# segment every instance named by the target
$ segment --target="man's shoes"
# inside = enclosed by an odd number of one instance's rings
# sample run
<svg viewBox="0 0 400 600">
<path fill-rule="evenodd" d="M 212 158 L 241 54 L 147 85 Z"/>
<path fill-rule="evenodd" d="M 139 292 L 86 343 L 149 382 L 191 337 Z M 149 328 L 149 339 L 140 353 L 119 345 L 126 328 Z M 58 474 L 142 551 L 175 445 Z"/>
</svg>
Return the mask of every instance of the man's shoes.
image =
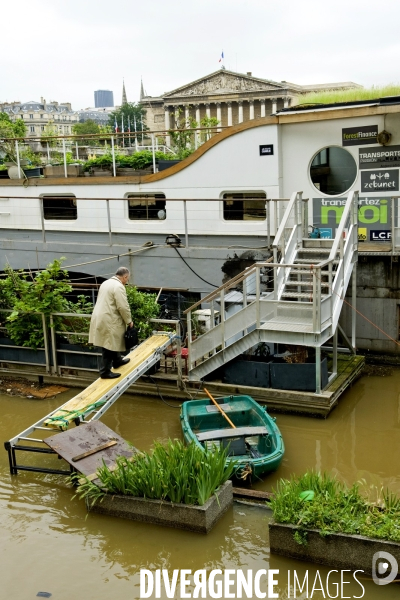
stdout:
<svg viewBox="0 0 400 600">
<path fill-rule="evenodd" d="M 103 379 L 112 379 L 120 377 L 122 375 L 119 373 L 117 373 L 109 371 L 109 372 L 102 374 L 99 376 Z"/>
<path fill-rule="evenodd" d="M 125 359 L 121 359 L 117 364 L 113 365 L 115 369 L 116 368 L 120 368 L 119 367 L 129 363 L 130 362 L 130 358 L 123 358 Z"/>
</svg>

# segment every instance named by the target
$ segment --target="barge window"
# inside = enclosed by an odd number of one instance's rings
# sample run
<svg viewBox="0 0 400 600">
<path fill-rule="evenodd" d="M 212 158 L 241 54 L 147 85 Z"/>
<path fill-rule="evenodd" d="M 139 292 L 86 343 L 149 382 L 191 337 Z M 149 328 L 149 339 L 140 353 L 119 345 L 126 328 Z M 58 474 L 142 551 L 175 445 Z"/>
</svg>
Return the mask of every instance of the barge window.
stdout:
<svg viewBox="0 0 400 600">
<path fill-rule="evenodd" d="M 355 181 L 357 176 L 357 167 L 354 159 L 350 152 L 341 147 L 327 147 L 318 152 L 311 162 L 310 171 L 310 177 L 314 187 L 323 193 L 329 195 L 338 195 L 342 194 L 351 188 Z"/>
<path fill-rule="evenodd" d="M 43 211 L 45 220 L 77 220 L 77 207 L 76 198 L 73 196 L 43 196 Z"/>
<path fill-rule="evenodd" d="M 128 196 L 128 216 L 130 220 L 162 220 L 166 218 L 166 204 L 165 195 L 161 193 L 162 194 L 133 194 Z"/>
<path fill-rule="evenodd" d="M 266 220 L 266 209 L 265 202 L 261 201 L 266 199 L 266 193 L 256 193 L 227 193 L 223 195 L 223 216 L 224 220 Z"/>
</svg>

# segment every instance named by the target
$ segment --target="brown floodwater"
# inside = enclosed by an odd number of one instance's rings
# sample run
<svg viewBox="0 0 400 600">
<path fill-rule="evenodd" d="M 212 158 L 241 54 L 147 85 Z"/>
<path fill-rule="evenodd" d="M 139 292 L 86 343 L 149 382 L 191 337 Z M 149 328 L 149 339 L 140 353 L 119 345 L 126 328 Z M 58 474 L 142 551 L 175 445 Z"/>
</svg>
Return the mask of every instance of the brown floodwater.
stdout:
<svg viewBox="0 0 400 600">
<path fill-rule="evenodd" d="M 51 600 L 133 600 L 139 597 L 139 569 L 191 569 L 223 569 L 279 569 L 278 580 L 279 598 L 288 599 L 287 578 L 295 569 L 300 579 L 309 571 L 309 580 L 314 581 L 318 569 L 325 590 L 309 596 L 317 599 L 329 597 L 325 583 L 328 569 L 311 564 L 270 555 L 268 544 L 268 522 L 272 515 L 267 509 L 236 503 L 208 536 L 98 515 L 86 516 L 85 504 L 76 498 L 63 477 L 39 474 L 21 473 L 17 476 L 9 476 L 7 453 L 0 453 L 0 511 L 1 541 L 0 600 L 26 600 L 35 598 L 39 591 L 51 592 Z M 363 376 L 342 398 L 340 404 L 326 421 L 300 416 L 276 415 L 286 446 L 285 458 L 278 471 L 255 485 L 257 489 L 271 490 L 279 478 L 302 473 L 308 469 L 325 470 L 334 473 L 348 484 L 362 479 L 373 496 L 383 485 L 400 494 L 400 370 L 395 369 L 385 376 Z M 119 399 L 101 420 L 140 449 L 149 450 L 154 439 L 181 437 L 178 411 L 159 400 L 128 395 Z M 0 395 L 2 417 L 0 427 L 4 442 L 74 395 L 77 390 L 70 390 L 52 400 L 36 400 Z M 368 580 L 361 580 L 366 592 L 353 580 L 336 596 L 334 586 L 329 591 L 332 597 L 362 597 L 372 600 L 393 600 L 400 597 L 400 589 L 398 585 L 377 586 Z M 306 598 L 306 594 L 298 593 L 296 598 Z M 345 581 L 352 579 L 347 572 Z M 41 460 L 36 454 L 32 460 Z"/>
</svg>

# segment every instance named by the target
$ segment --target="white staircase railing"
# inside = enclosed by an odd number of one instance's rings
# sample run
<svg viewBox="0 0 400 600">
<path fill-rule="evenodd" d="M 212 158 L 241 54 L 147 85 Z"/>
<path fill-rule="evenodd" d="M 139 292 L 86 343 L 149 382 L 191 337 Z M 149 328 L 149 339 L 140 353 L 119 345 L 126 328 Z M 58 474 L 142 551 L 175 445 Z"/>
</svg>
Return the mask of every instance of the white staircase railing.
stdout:
<svg viewBox="0 0 400 600">
<path fill-rule="evenodd" d="M 358 192 L 352 192 L 348 196 L 334 240 L 306 240 L 308 230 L 306 203 L 302 198 L 301 192 L 296 192 L 291 198 L 274 242 L 274 258 L 262 263 L 256 263 L 185 311 L 187 315 L 188 327 L 189 371 L 197 377 L 201 377 L 238 355 L 258 342 L 267 342 L 321 347 L 335 333 L 341 309 L 354 264 L 357 259 L 358 231 L 357 219 L 358 213 Z M 201 304 L 210 306 L 210 330 L 194 338 L 192 334 L 192 313 Z M 317 253 L 330 252 L 327 260 L 315 259 L 315 263 L 308 263 L 298 255 L 313 250 Z M 274 272 L 274 289 L 270 291 L 261 291 L 261 280 L 266 271 Z M 310 291 L 302 292 L 301 285 L 308 287 Z M 281 254 L 281 262 L 277 261 L 279 250 Z M 288 293 L 285 286 L 290 286 L 292 291 Z M 288 296 L 294 300 L 287 300 L 284 296 Z M 292 287 L 299 289 L 293 293 Z M 308 276 L 305 282 L 304 273 Z M 220 320 L 215 319 L 218 313 Z"/>
</svg>

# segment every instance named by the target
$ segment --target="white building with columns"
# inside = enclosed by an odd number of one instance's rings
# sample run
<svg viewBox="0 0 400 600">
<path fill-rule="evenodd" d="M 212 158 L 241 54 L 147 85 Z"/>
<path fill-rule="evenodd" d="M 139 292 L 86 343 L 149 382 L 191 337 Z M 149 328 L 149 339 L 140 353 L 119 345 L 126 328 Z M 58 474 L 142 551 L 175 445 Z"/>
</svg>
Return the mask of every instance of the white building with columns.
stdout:
<svg viewBox="0 0 400 600">
<path fill-rule="evenodd" d="M 142 87 L 140 102 L 146 110 L 146 123 L 150 130 L 168 130 L 177 127 L 183 120 L 188 124 L 192 118 L 198 123 L 206 116 L 217 118 L 220 125 L 224 127 L 267 116 L 296 103 L 298 96 L 314 91 L 345 89 L 363 87 L 353 82 L 332 83 L 301 86 L 283 81 L 277 82 L 254 77 L 250 71 L 244 74 L 221 69 L 211 74 L 166 93 L 159 97 L 144 96 Z"/>
</svg>

